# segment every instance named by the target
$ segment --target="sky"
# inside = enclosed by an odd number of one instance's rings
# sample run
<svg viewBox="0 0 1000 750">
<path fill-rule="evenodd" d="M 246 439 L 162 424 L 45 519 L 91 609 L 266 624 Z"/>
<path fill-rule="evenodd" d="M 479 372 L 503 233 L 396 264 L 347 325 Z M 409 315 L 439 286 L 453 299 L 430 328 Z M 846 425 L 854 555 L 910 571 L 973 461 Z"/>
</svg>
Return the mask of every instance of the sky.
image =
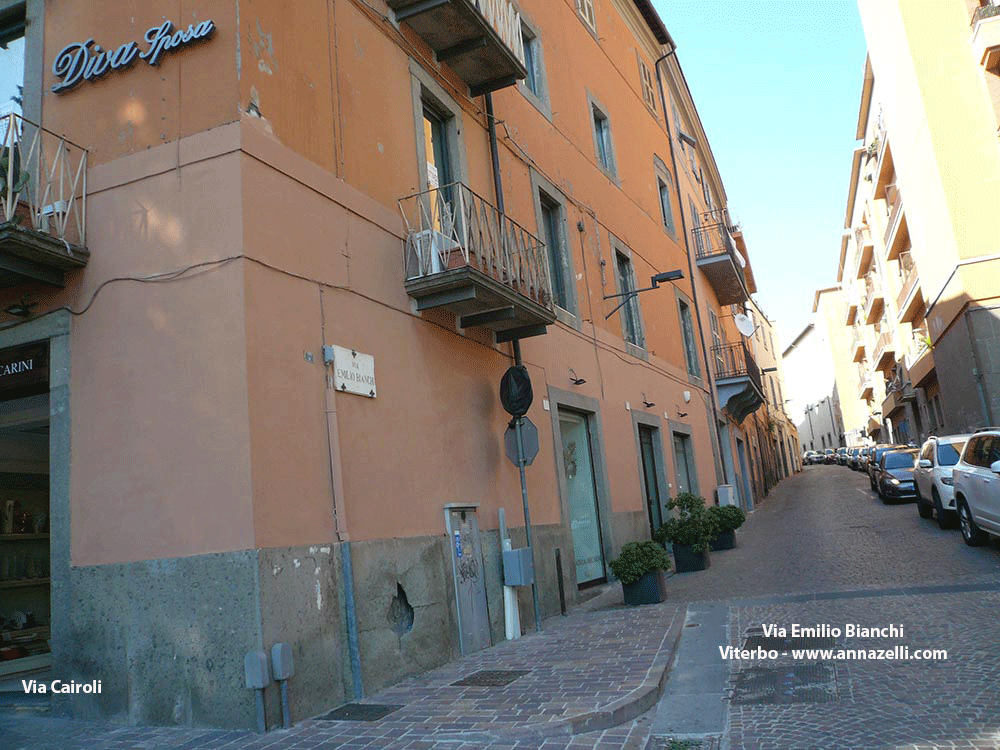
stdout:
<svg viewBox="0 0 1000 750">
<path fill-rule="evenodd" d="M 758 290 L 755 296 L 765 313 L 777 324 L 782 349 L 811 321 L 814 292 L 835 285 L 861 92 L 866 46 L 855 0 L 653 0 L 679 50 L 677 54 L 709 140 L 726 189 L 731 215 L 742 224 Z"/>
</svg>

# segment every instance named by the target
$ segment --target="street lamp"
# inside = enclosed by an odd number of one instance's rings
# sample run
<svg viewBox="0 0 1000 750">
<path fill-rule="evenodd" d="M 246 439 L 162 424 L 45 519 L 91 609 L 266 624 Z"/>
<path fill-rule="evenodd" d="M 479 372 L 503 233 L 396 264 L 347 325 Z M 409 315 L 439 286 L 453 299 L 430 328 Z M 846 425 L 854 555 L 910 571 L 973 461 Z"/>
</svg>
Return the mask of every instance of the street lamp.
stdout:
<svg viewBox="0 0 1000 750">
<path fill-rule="evenodd" d="M 651 286 L 642 289 L 628 290 L 624 292 L 609 295 L 605 295 L 602 299 L 607 300 L 622 297 L 624 298 L 611 312 L 606 315 L 605 320 L 609 319 L 622 307 L 641 292 L 649 291 L 658 288 L 660 283 L 682 279 L 684 273 L 680 270 L 673 270 L 668 272 L 664 272 L 656 274 L 651 277 Z"/>
</svg>

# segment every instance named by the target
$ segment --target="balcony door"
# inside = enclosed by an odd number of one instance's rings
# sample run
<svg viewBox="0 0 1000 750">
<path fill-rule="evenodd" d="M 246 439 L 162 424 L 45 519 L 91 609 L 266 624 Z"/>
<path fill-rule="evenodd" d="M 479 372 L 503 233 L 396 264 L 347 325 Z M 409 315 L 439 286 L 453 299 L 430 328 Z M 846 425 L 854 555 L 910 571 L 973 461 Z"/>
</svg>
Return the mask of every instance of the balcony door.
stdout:
<svg viewBox="0 0 1000 750">
<path fill-rule="evenodd" d="M 560 410 L 559 417 L 563 456 L 563 467 L 575 557 L 576 580 L 579 587 L 601 583 L 606 580 L 600 515 L 591 446 L 591 431 L 588 417 L 584 414 Z"/>
</svg>

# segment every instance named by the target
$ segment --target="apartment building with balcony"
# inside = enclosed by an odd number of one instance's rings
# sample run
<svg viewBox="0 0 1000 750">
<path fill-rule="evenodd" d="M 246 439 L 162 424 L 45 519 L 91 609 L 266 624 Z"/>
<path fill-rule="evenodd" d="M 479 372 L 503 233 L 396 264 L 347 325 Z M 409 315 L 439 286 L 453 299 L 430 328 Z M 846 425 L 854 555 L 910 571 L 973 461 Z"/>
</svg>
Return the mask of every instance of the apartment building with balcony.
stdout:
<svg viewBox="0 0 1000 750">
<path fill-rule="evenodd" d="M 102 694 L 58 697 L 55 712 L 124 722 L 253 727 L 255 698 L 244 686 L 243 655 L 285 640 L 295 650 L 296 676 L 289 684 L 294 718 L 303 718 L 504 639 L 500 509 L 517 547 L 526 544 L 519 471 L 506 457 L 499 383 L 510 366 L 522 363 L 531 379 L 539 452 L 526 472 L 540 617 L 558 613 L 560 587 L 573 605 L 609 576 L 607 564 L 625 542 L 647 538 L 664 518 L 668 498 L 683 490 L 752 507 L 766 489 L 758 461 L 781 448 L 745 425 L 768 399 L 758 351 L 735 327 L 755 288 L 745 240 L 729 217 L 725 191 L 669 35 L 647 0 L 362 2 L 148 4 L 128 15 L 108 0 L 77 6 L 2 0 L 0 36 L 24 70 L 19 109 L 1 122 L 7 188 L 0 192 L 0 483 L 17 503 L 17 527 L 0 531 L 0 616 L 30 611 L 36 639 L 4 663 L 4 676 L 15 672 L 102 681 Z M 2 564 L 11 544 L 31 545 L 28 566 Z M 519 590 L 523 630 L 534 628 L 531 592 Z M 280 709 L 271 695 L 266 708 L 272 723 Z"/>
<path fill-rule="evenodd" d="M 837 277 L 846 298 L 844 324 L 851 327 L 849 351 L 839 351 L 858 363 L 857 395 L 868 416 L 863 421 L 844 412 L 848 430 L 864 429 L 874 439 L 916 443 L 930 433 L 960 432 L 993 422 L 1000 406 L 1000 373 L 994 365 L 1000 279 L 1000 250 L 991 195 L 1000 174 L 996 137 L 998 129 L 1000 22 L 992 4 L 954 0 L 932 10 L 922 3 L 906 0 L 886 3 L 859 1 L 868 46 L 856 136 L 860 145 L 854 153 Z"/>
</svg>

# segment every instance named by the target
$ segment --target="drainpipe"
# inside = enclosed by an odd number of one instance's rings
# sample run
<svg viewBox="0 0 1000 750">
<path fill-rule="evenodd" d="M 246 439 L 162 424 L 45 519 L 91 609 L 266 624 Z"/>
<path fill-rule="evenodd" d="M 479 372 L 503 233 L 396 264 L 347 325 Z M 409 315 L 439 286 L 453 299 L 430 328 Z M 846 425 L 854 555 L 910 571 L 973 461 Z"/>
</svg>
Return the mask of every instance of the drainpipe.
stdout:
<svg viewBox="0 0 1000 750">
<path fill-rule="evenodd" d="M 716 473 L 717 483 L 728 484 L 728 479 L 724 462 L 721 457 L 721 441 L 718 429 L 718 409 L 714 383 L 710 369 L 710 362 L 702 322 L 701 310 L 698 300 L 698 294 L 691 249 L 686 224 L 684 205 L 678 175 L 677 162 L 666 105 L 660 66 L 663 61 L 676 52 L 677 46 L 672 44 L 670 50 L 654 62 L 665 127 L 667 132 L 676 193 L 678 198 L 680 218 L 692 289 L 692 295 L 699 332 L 699 336 L 706 369 L 705 376 L 707 380 L 712 409 L 710 434 Z"/>
<path fill-rule="evenodd" d="M 352 683 L 354 698 L 358 700 L 364 697 L 354 585 L 351 546 L 347 530 L 344 509 L 343 471 L 341 457 L 336 401 L 336 392 L 331 374 L 326 372 L 326 410 L 330 470 L 333 495 L 334 515 L 336 540 L 340 547 L 341 555 L 341 567 L 349 657 L 351 667 Z M 324 360 L 328 368 L 332 360 L 324 346 Z"/>
<path fill-rule="evenodd" d="M 485 93 L 485 101 L 488 124 L 488 130 L 494 186 L 498 212 L 502 217 L 505 213 L 503 189 L 499 163 L 499 154 L 492 94 Z M 515 424 L 518 452 L 518 461 L 527 547 L 531 550 L 533 570 L 538 571 L 535 550 L 533 543 L 525 471 L 522 428 L 522 418 L 515 418 Z M 542 632 L 537 575 L 531 585 L 536 632 Z M 519 339 L 514 339 L 511 343 L 513 357 L 515 365 L 519 366 L 523 364 Z M 501 230 L 502 241 L 505 241 L 506 234 Z"/>
</svg>

